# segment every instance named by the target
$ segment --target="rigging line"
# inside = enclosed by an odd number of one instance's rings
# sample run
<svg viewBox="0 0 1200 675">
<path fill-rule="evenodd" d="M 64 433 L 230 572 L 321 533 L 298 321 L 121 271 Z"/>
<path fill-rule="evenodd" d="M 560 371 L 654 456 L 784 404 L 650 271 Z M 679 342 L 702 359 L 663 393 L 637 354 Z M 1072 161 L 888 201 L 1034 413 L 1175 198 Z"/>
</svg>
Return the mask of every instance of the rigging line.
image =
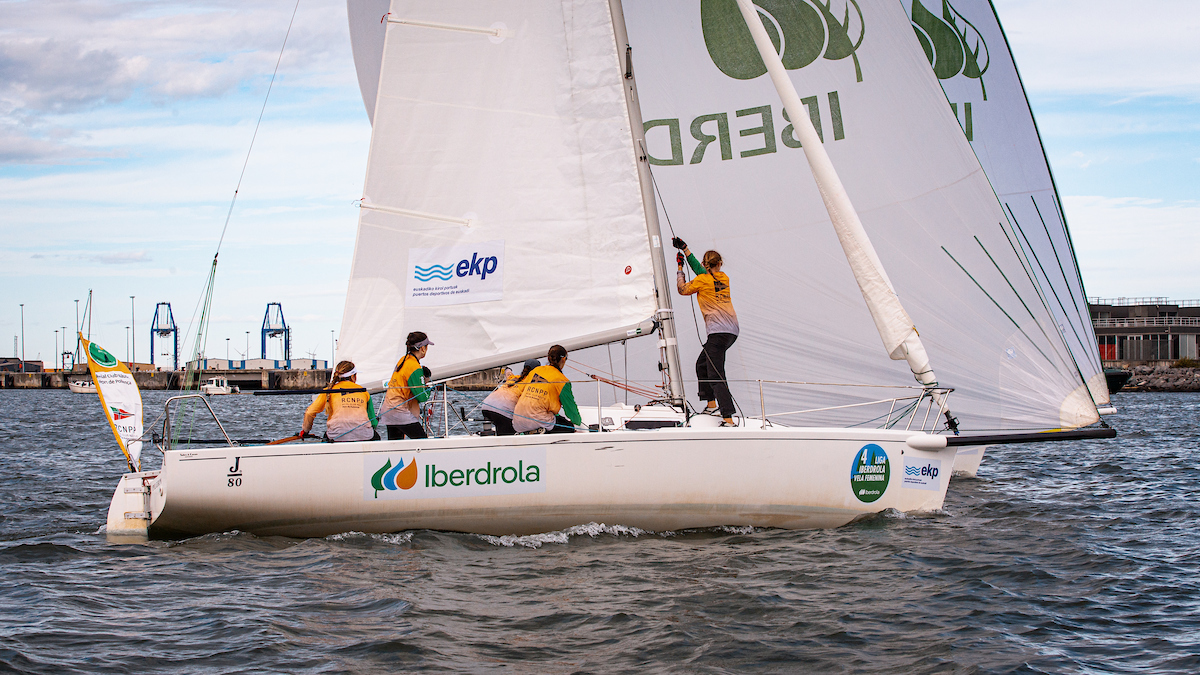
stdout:
<svg viewBox="0 0 1200 675">
<path fill-rule="evenodd" d="M 277 74 L 290 32 L 293 26 L 300 0 L 297 0 L 275 65 L 255 128 L 239 178 L 217 246 L 216 253 L 220 250 L 247 167 L 256 138 Z"/>
<path fill-rule="evenodd" d="M 1071 319 L 1071 315 L 1066 309 L 1054 288 L 1053 282 L 1051 282 L 1039 258 L 1034 253 L 1033 258 L 1037 263 L 1039 268 L 1055 296 L 1057 302 L 1073 332 L 1077 341 L 1086 352 L 1086 342 L 1080 337 L 1079 333 Z M 1034 281 L 1034 286 L 1043 302 L 1043 306 L 1053 319 L 1053 314 L 1048 305 L 1048 301 L 1045 296 L 1044 292 L 1040 289 L 1040 285 Z M 1067 346 L 1067 350 L 1076 369 L 1085 385 L 1087 384 L 1087 379 L 1082 374 L 1081 369 L 1073 351 Z M 1023 252 L 1027 247 L 1032 252 L 1032 245 L 1025 236 L 1022 229 L 1019 234 L 1025 239 L 1024 245 L 1020 247 Z M 1007 203 L 1005 206 L 1009 208 L 1009 213 L 1013 222 L 1017 221 L 1016 217 Z M 1010 238 L 1009 243 L 1016 253 L 1016 248 Z M 1001 225 L 1002 230 L 1008 240 L 1008 234 Z M 1017 236 L 1018 231 L 1014 229 L 1014 236 Z M 1030 273 L 1032 270 L 1032 265 L 1030 264 Z M 1018 239 L 1018 244 L 1020 244 L 1020 239 Z"/>
<path fill-rule="evenodd" d="M 1075 296 L 1073 287 L 1068 279 L 1056 246 L 1049 232 L 1047 223 L 1032 194 L 1030 198 L 1046 233 L 1058 264 L 1058 267 L 1076 310 L 1078 316 L 1082 322 L 1084 316 L 1088 317 L 1087 323 L 1090 327 L 1090 312 L 1086 309 L 1086 301 L 1083 307 L 1080 306 L 1080 299 Z M 1094 354 L 1092 350 L 1088 350 L 1089 361 L 1094 355 L 1098 360 L 1098 352 Z M 1103 371 L 1099 363 L 1091 363 L 1091 365 L 1097 366 L 1100 371 Z M 1081 343 L 1084 341 L 1080 339 Z"/>
<path fill-rule="evenodd" d="M 1023 327 L 1011 317 L 1008 313 L 958 260 L 943 246 L 941 248 L 984 294 L 1010 321 L 1042 355 L 1045 360 L 1052 363 L 1053 360 L 1048 357 L 1035 342 L 1025 331 Z"/>
<path fill-rule="evenodd" d="M 974 238 L 1014 293 L 1020 302 L 1049 343 L 1058 358 L 1066 365 L 1067 362 L 1058 351 L 1053 340 L 1049 336 L 1040 322 L 1017 291 L 1011 282 L 990 253 L 976 235 Z M 1071 362 L 1075 367 L 1077 374 L 1079 370 L 1072 358 Z M 1082 382 L 1086 387 L 1086 379 Z M 1065 348 L 1065 341 L 1063 345 Z"/>
</svg>

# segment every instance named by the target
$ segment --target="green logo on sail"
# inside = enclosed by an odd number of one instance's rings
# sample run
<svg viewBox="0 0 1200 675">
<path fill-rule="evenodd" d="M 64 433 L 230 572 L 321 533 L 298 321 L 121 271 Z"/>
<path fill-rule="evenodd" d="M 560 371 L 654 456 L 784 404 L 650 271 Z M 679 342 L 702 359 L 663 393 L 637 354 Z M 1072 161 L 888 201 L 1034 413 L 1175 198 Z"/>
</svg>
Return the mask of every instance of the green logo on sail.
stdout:
<svg viewBox="0 0 1200 675">
<path fill-rule="evenodd" d="M 855 51 L 861 46 L 865 31 L 862 12 L 856 0 L 845 0 L 841 18 L 836 17 L 832 6 L 835 0 L 753 0 L 760 18 L 785 68 L 791 70 L 803 68 L 818 59 L 839 60 L 850 57 L 854 64 L 857 81 L 863 81 L 861 67 Z M 701 0 L 701 20 L 705 42 L 712 61 L 725 75 L 740 80 L 751 80 L 766 73 L 766 68 L 735 0 Z"/>
<path fill-rule="evenodd" d="M 986 90 L 982 77 L 990 65 L 990 57 L 986 44 L 977 29 L 946 0 L 942 0 L 942 11 L 940 17 L 926 9 L 920 0 L 912 0 L 911 20 L 918 39 L 938 79 L 949 79 L 959 74 L 969 78 L 979 80 L 983 97 L 987 101 Z"/>
<path fill-rule="evenodd" d="M 89 353 L 92 359 L 99 365 L 105 367 L 113 367 L 118 364 L 118 360 L 108 352 L 94 343 L 89 344 Z"/>
</svg>

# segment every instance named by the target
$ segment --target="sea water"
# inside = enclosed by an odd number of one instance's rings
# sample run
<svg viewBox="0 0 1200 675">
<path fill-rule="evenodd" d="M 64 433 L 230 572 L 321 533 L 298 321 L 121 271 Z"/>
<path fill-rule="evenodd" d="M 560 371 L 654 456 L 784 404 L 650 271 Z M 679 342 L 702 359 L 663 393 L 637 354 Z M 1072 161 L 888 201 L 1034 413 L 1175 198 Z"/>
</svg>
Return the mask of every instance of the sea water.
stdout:
<svg viewBox="0 0 1200 675">
<path fill-rule="evenodd" d="M 517 538 L 421 531 L 372 536 L 351 532 L 312 540 L 224 532 L 177 541 L 114 545 L 101 533 L 109 501 L 124 464 L 93 396 L 56 391 L 0 391 L 0 670 L 43 673 L 176 672 L 214 673 L 503 672 L 572 673 L 611 672 L 735 673 L 768 672 L 1009 673 L 1200 672 L 1200 452 L 1200 394 L 1116 395 L 1115 440 L 996 447 L 989 451 L 976 479 L 953 479 L 943 512 L 923 515 L 888 513 L 840 529 L 817 531 L 734 529 L 650 533 L 615 523 L 583 523 L 563 531 Z M 238 397 L 210 399 L 233 438 L 282 438 L 298 431 L 305 397 Z M 165 395 L 146 391 L 146 423 L 158 417 Z M 148 447 L 146 465 L 157 465 L 159 454 Z"/>
</svg>

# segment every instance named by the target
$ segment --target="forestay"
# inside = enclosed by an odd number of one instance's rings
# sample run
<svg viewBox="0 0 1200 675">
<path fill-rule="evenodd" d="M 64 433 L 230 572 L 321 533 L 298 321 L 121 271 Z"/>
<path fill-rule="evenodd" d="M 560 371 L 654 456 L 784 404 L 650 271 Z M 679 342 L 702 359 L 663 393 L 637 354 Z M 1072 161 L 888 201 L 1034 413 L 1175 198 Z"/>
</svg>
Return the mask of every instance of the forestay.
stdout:
<svg viewBox="0 0 1200 675">
<path fill-rule="evenodd" d="M 435 344 L 426 362 L 439 378 L 538 356 L 553 342 L 575 349 L 649 331 L 656 306 L 647 227 L 623 87 L 623 54 L 618 54 L 608 3 L 594 0 L 575 2 L 517 0 L 424 3 L 394 1 L 388 11 L 366 184 L 337 358 L 356 362 L 362 382 L 374 387 L 390 373 L 409 331 L 425 331 Z"/>
<path fill-rule="evenodd" d="M 917 37 L 964 131 L 1011 221 L 1010 234 L 1019 243 L 1026 267 L 1042 288 L 1044 299 L 1030 298 L 1031 303 L 1045 301 L 1098 404 L 1110 402 L 1082 280 L 1052 174 L 1028 100 L 1006 37 L 990 0 L 903 0 Z"/>
<path fill-rule="evenodd" d="M 1048 428 L 1089 424 L 1099 417 L 1053 316 L 1039 300 L 1039 287 L 1026 272 L 1002 210 L 935 77 L 901 5 L 893 0 L 820 2 L 759 3 L 761 15 L 898 294 L 919 330 L 943 385 L 957 389 L 950 402 L 966 429 Z M 775 379 L 898 385 L 912 382 L 907 368 L 887 360 L 798 146 L 734 0 L 627 2 L 625 7 L 649 148 L 665 206 L 677 231 L 686 235 L 697 251 L 713 246 L 724 254 L 741 326 L 741 336 L 728 357 L 732 380 Z M 789 389 L 772 391 L 768 411 L 856 402 L 872 394 Z M 759 399 L 755 384 L 747 382 L 733 386 L 743 405 Z M 683 351 L 699 350 L 694 338 L 681 340 Z M 821 421 L 853 420 L 830 413 Z"/>
</svg>

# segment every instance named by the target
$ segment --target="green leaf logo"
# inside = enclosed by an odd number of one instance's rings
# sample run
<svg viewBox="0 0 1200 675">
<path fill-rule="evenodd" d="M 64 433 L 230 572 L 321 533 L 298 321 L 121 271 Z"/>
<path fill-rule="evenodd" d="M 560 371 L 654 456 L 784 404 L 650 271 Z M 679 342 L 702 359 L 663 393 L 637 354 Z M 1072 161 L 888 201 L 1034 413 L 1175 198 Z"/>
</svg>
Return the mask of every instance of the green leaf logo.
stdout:
<svg viewBox="0 0 1200 675">
<path fill-rule="evenodd" d="M 855 0 L 846 0 L 840 21 L 833 13 L 832 0 L 754 0 L 759 16 L 785 68 L 789 70 L 801 69 L 821 57 L 830 60 L 840 60 L 850 56 L 854 64 L 857 81 L 862 82 L 861 67 L 856 54 L 865 34 L 862 11 Z M 706 46 L 714 64 L 727 76 L 741 80 L 755 79 L 767 72 L 735 0 L 701 0 L 701 22 Z M 856 24 L 858 29 L 856 37 L 851 38 L 852 28 Z"/>
<path fill-rule="evenodd" d="M 918 39 L 938 79 L 949 79 L 960 74 L 966 77 L 979 80 L 983 97 L 987 101 L 986 90 L 982 77 L 990 65 L 990 56 L 985 42 L 976 28 L 946 0 L 942 0 L 942 12 L 940 17 L 927 9 L 920 0 L 912 0 L 911 22 Z"/>
<path fill-rule="evenodd" d="M 383 467 L 373 474 L 371 480 L 371 485 L 375 492 L 375 498 L 378 498 L 378 492 L 384 490 L 383 477 L 392 466 L 390 459 L 388 459 Z"/>
<path fill-rule="evenodd" d="M 113 367 L 118 364 L 118 360 L 108 352 L 94 343 L 89 344 L 89 353 L 93 360 L 99 365 L 105 367 Z"/>
</svg>

